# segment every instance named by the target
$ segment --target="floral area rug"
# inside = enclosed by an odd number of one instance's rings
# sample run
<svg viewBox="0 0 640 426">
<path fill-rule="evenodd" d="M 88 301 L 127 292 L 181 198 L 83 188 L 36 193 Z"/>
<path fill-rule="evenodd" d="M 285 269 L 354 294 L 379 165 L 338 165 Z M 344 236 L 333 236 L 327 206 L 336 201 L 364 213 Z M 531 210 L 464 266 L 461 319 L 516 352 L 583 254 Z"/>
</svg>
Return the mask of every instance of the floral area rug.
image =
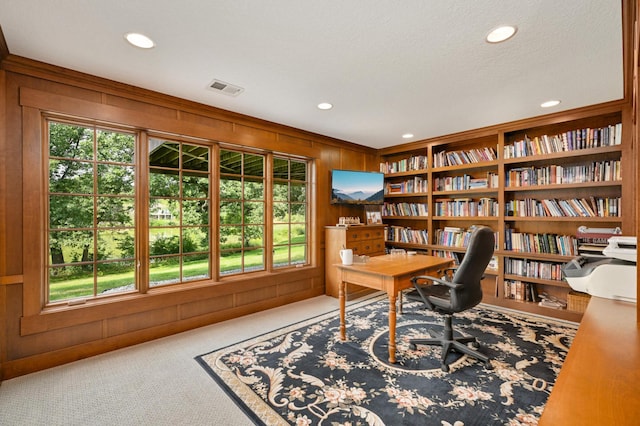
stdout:
<svg viewBox="0 0 640 426">
<path fill-rule="evenodd" d="M 476 336 L 481 350 L 491 358 L 492 369 L 486 369 L 484 364 L 467 356 L 454 353 L 449 355 L 450 373 L 440 370 L 440 347 L 418 346 L 416 350 L 410 350 L 408 339 L 412 337 L 436 337 L 442 333 L 443 317 L 427 310 L 418 302 L 404 302 L 404 313 L 397 316 L 397 364 L 388 363 L 388 301 L 386 296 L 377 296 L 347 307 L 347 342 L 339 341 L 339 314 L 337 310 L 195 358 L 236 402 L 254 423 L 260 425 L 442 425 L 446 426 L 479 425 L 536 425 L 577 328 L 577 324 L 501 310 L 482 305 L 454 316 L 454 329 L 459 334 Z"/>
</svg>

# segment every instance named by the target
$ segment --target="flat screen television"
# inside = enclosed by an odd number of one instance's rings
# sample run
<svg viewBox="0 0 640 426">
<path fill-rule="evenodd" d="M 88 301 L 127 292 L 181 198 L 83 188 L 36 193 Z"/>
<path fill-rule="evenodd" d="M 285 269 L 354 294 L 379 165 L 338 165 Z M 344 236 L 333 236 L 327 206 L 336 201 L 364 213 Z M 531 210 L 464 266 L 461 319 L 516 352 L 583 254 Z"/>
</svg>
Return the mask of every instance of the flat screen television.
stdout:
<svg viewBox="0 0 640 426">
<path fill-rule="evenodd" d="M 331 171 L 331 204 L 366 205 L 372 205 L 383 204 L 384 200 L 384 174 L 379 172 L 372 172 L 335 169 Z"/>
</svg>

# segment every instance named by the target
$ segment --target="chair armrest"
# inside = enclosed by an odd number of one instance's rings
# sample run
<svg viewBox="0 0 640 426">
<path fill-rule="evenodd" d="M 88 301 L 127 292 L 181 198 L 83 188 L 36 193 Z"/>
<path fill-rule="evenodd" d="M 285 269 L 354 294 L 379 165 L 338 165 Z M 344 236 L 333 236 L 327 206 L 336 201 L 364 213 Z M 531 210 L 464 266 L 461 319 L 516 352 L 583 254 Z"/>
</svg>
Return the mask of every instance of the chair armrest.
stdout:
<svg viewBox="0 0 640 426">
<path fill-rule="evenodd" d="M 434 277 L 430 276 L 422 275 L 424 276 L 416 276 L 411 279 L 412 284 L 416 287 L 419 285 L 418 282 L 420 280 L 431 281 L 437 285 L 445 285 L 451 289 L 458 290 L 462 288 L 462 284 L 455 283 Z"/>
<path fill-rule="evenodd" d="M 435 277 L 423 275 L 424 276 L 416 276 L 411 279 L 411 281 L 419 296 L 423 303 L 431 310 L 435 310 L 434 305 L 428 300 L 428 296 L 423 292 L 422 286 L 417 282 L 421 280 L 426 281 L 431 281 L 435 285 L 443 285 L 447 287 L 451 290 L 458 289 L 462 287 L 462 285 L 446 281 Z"/>
</svg>

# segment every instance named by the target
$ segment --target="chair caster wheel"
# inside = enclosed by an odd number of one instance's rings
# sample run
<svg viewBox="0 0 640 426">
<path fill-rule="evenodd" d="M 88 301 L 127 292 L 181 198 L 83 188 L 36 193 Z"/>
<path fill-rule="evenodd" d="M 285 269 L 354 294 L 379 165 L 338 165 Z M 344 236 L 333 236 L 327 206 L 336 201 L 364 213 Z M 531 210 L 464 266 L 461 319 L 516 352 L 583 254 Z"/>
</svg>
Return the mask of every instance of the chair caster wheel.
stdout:
<svg viewBox="0 0 640 426">
<path fill-rule="evenodd" d="M 494 369 L 493 368 L 492 364 L 488 361 L 485 364 L 485 369 L 490 370 Z"/>
<path fill-rule="evenodd" d="M 417 345 L 413 343 L 410 343 L 409 346 L 410 350 L 417 350 Z"/>
<path fill-rule="evenodd" d="M 450 369 L 449 365 L 445 364 L 442 364 L 441 366 L 441 370 L 446 373 L 448 373 Z"/>
</svg>

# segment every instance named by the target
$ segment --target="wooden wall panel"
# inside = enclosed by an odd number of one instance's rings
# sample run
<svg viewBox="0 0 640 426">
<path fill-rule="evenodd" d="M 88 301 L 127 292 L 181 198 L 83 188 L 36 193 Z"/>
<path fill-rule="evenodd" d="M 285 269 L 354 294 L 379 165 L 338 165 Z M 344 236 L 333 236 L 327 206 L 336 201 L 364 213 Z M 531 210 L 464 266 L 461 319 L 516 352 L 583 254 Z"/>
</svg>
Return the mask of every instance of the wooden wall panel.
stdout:
<svg viewBox="0 0 640 426">
<path fill-rule="evenodd" d="M 116 96 L 108 94 L 104 94 L 101 103 L 123 109 L 134 111 L 144 111 L 149 114 L 151 114 L 159 118 L 171 119 L 175 120 L 180 118 L 180 112 L 175 108 L 171 108 L 166 106 L 154 105 L 147 102 L 140 101 L 120 96 Z"/>
<path fill-rule="evenodd" d="M 293 294 L 303 291 L 313 289 L 313 282 L 309 282 L 309 280 L 299 280 L 297 281 L 290 281 L 282 284 L 278 286 L 278 296 Z"/>
<path fill-rule="evenodd" d="M 16 185 L 22 185 L 22 144 L 18 142 L 22 139 L 21 110 L 9 107 L 16 104 L 18 97 L 18 86 L 9 78 L 3 78 L 4 84 L 5 101 L 3 107 L 5 120 L 0 126 L 4 139 L 0 144 L 0 155 L 4 162 L 0 172 L 3 177 L 5 186 L 0 193 L 3 200 L 0 205 L 4 205 L 4 209 L 0 210 L 2 217 L 3 225 L 0 229 L 0 241 L 4 246 L 0 253 L 0 268 L 0 275 L 19 275 L 23 273 L 22 256 L 22 213 L 23 191 L 15 191 Z"/>
<path fill-rule="evenodd" d="M 235 296 L 236 300 L 235 304 L 238 306 L 249 305 L 255 303 L 260 303 L 266 300 L 275 299 L 278 295 L 278 288 L 275 284 L 273 285 L 265 286 L 255 289 L 251 289 L 247 291 L 241 291 L 237 292 Z"/>
<path fill-rule="evenodd" d="M 0 206 L 10 203 L 13 208 L 0 211 L 0 245 L 11 241 L 11 249 L 0 253 L 0 274 L 3 278 L 0 314 L 2 331 L 0 335 L 0 380 L 133 344 L 325 293 L 320 231 L 328 223 L 336 223 L 339 210 L 335 207 L 318 209 L 327 203 L 323 198 L 329 186 L 328 170 L 341 167 L 344 162 L 365 165 L 376 155 L 374 150 L 280 125 L 155 93 L 9 55 L 0 65 L 3 105 L 0 114 L 4 129 L 0 137 L 0 152 L 4 166 L 0 174 L 0 200 Z M 42 226 L 44 181 L 31 175 L 30 165 L 42 160 L 41 130 L 42 112 L 81 118 L 138 129 L 215 141 L 258 149 L 304 156 L 315 160 L 310 186 L 315 198 L 312 202 L 310 259 L 313 266 L 242 277 L 228 277 L 218 282 L 202 282 L 195 285 L 153 290 L 144 295 L 123 296 L 88 302 L 84 305 L 41 310 L 42 254 L 39 247 L 25 246 L 24 241 L 42 241 L 45 237 Z M 26 192 L 21 191 L 23 183 L 27 183 Z M 348 152 L 348 161 L 341 157 Z M 23 215 L 28 224 L 23 226 Z"/>
<path fill-rule="evenodd" d="M 198 300 L 193 302 L 185 303 L 180 305 L 180 311 L 179 315 L 181 319 L 186 319 L 208 314 L 215 312 L 223 311 L 234 307 L 233 295 L 224 295 L 226 296 L 215 297 Z"/>
<path fill-rule="evenodd" d="M 169 306 L 160 309 L 150 310 L 129 315 L 111 318 L 106 321 L 106 336 L 102 337 L 110 337 L 145 329 L 167 324 L 178 321 L 177 306 Z"/>
</svg>

